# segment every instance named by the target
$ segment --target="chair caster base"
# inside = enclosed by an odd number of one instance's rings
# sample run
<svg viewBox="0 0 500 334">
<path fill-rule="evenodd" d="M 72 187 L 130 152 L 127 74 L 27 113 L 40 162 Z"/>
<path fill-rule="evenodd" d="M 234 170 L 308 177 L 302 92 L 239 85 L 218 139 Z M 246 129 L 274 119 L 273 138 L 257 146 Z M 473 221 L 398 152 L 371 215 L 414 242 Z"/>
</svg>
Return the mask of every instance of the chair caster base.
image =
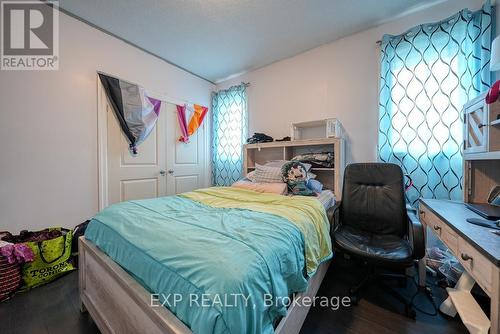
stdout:
<svg viewBox="0 0 500 334">
<path fill-rule="evenodd" d="M 408 318 L 412 319 L 416 319 L 416 311 L 409 305 L 405 305 L 405 314 Z"/>
</svg>

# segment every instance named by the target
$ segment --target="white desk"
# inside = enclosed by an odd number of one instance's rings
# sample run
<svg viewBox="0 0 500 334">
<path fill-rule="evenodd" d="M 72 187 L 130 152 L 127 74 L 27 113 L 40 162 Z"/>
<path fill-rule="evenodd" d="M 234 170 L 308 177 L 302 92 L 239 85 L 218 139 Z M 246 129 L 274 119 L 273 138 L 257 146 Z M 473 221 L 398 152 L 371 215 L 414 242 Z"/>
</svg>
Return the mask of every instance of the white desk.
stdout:
<svg viewBox="0 0 500 334">
<path fill-rule="evenodd" d="M 500 248 L 500 236 L 491 233 L 491 229 L 471 224 L 466 221 L 467 218 L 482 218 L 467 208 L 463 203 L 443 200 L 421 199 L 419 215 L 425 231 L 429 227 L 457 258 L 465 269 L 455 288 L 448 288 L 449 298 L 441 305 L 440 310 L 453 317 L 458 312 L 465 325 L 471 333 L 488 333 L 488 329 L 491 328 L 490 333 L 495 334 L 500 334 Z M 491 314 L 489 320 L 469 292 L 476 282 L 491 299 Z M 420 285 L 425 284 L 426 264 L 426 257 L 419 262 L 419 279 Z"/>
</svg>

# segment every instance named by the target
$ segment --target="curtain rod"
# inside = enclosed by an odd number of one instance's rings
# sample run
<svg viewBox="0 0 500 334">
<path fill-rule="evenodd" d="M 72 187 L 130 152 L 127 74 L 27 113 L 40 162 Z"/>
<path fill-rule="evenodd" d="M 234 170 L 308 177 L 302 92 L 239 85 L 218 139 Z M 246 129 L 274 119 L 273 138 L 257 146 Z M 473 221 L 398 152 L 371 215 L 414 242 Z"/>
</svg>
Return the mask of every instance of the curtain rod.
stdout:
<svg viewBox="0 0 500 334">
<path fill-rule="evenodd" d="M 490 0 L 491 7 L 492 6 L 496 6 L 496 0 Z M 375 42 L 377 43 L 375 44 L 380 46 L 382 44 L 382 40 L 378 40 Z"/>
<path fill-rule="evenodd" d="M 220 89 L 216 91 L 212 91 L 213 94 L 215 94 L 222 91 L 226 91 L 231 89 L 232 88 L 240 86 L 248 87 L 252 84 L 249 82 L 243 82 L 243 80 L 240 84 L 240 85 L 233 85 L 229 87 L 224 89 Z"/>
</svg>

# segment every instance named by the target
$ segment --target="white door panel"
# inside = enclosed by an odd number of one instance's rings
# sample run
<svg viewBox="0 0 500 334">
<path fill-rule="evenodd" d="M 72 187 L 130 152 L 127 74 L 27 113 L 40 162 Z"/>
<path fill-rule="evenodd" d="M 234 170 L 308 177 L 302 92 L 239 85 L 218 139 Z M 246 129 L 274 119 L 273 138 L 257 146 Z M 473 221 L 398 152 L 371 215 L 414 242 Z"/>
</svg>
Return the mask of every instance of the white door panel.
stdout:
<svg viewBox="0 0 500 334">
<path fill-rule="evenodd" d="M 198 164 L 198 140 L 199 134 L 197 131 L 190 139 L 189 143 L 180 143 L 176 145 L 175 154 L 175 164 L 180 165 L 182 164 L 187 165 Z M 178 127 L 177 128 L 175 138 L 180 138 L 180 131 Z"/>
<path fill-rule="evenodd" d="M 158 131 L 155 125 L 155 127 L 148 137 L 140 146 L 140 150 L 139 154 L 135 156 L 130 153 L 129 147 L 128 143 L 123 135 L 121 136 L 122 146 L 122 166 L 133 165 L 154 166 L 158 165 Z"/>
<path fill-rule="evenodd" d="M 200 128 L 191 136 L 188 143 L 179 142 L 178 139 L 181 135 L 180 129 L 178 125 L 176 106 L 170 103 L 166 103 L 165 106 L 167 124 L 175 124 L 171 132 L 167 134 L 167 168 L 169 171 L 167 179 L 167 193 L 171 195 L 194 190 L 203 187 L 203 180 L 206 174 L 204 170 L 204 141 L 206 128 L 204 122 Z"/>
<path fill-rule="evenodd" d="M 120 201 L 124 201 L 131 200 L 147 198 L 154 198 L 159 196 L 158 190 L 159 188 L 159 182 L 162 181 L 157 178 L 152 178 L 150 179 L 144 179 L 122 180 L 120 183 L 120 188 L 121 192 Z"/>
<path fill-rule="evenodd" d="M 175 181 L 175 193 L 181 193 L 191 191 L 195 189 L 199 188 L 199 179 L 198 175 L 187 175 L 185 176 L 176 176 L 174 177 Z"/>
<path fill-rule="evenodd" d="M 130 153 L 128 142 L 122 132 L 117 119 L 112 109 L 108 105 L 107 110 L 107 122 L 108 126 L 107 137 L 108 191 L 108 205 L 118 202 L 135 199 L 152 198 L 166 195 L 166 175 L 161 173 L 165 168 L 166 163 L 165 152 L 165 127 L 164 118 L 161 114 L 154 129 L 145 141 L 138 146 L 138 154 L 134 155 Z"/>
<path fill-rule="evenodd" d="M 106 103 L 107 125 L 107 154 L 107 205 L 123 201 L 158 197 L 186 192 L 203 187 L 207 173 L 204 169 L 205 157 L 205 122 L 190 139 L 189 143 L 179 142 L 180 132 L 177 117 L 176 105 L 163 100 L 159 118 L 154 129 L 145 141 L 138 146 L 138 155 L 131 155 L 128 142 L 121 129 L 112 109 Z"/>
</svg>

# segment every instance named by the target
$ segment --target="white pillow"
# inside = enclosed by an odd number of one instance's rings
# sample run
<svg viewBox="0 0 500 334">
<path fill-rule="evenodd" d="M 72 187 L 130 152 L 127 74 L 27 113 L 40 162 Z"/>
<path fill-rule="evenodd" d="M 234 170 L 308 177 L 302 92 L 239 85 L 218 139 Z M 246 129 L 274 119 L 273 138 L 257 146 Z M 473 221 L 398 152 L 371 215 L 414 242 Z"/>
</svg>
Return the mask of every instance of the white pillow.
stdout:
<svg viewBox="0 0 500 334">
<path fill-rule="evenodd" d="M 286 160 L 272 160 L 268 161 L 264 164 L 265 166 L 274 167 L 280 167 L 280 168 L 287 162 L 289 162 Z"/>
<path fill-rule="evenodd" d="M 256 164 L 255 169 L 254 178 L 253 182 L 262 183 L 274 183 L 283 182 L 282 177 L 281 167 L 275 167 L 263 165 Z"/>
<path fill-rule="evenodd" d="M 255 171 L 248 172 L 244 179 L 247 179 L 252 182 L 256 182 L 255 179 Z M 307 175 L 308 179 L 316 179 L 317 175 L 311 172 L 307 172 Z"/>
<path fill-rule="evenodd" d="M 245 177 L 247 179 L 251 181 L 251 182 L 255 182 L 255 171 L 252 171 L 248 173 L 247 174 Z"/>
<path fill-rule="evenodd" d="M 279 182 L 283 182 L 282 180 L 281 167 L 287 162 L 289 161 L 285 160 L 274 160 L 268 162 L 264 165 L 259 165 L 262 167 L 279 167 L 280 169 L 280 181 L 276 181 Z M 259 182 L 257 181 L 256 180 L 256 172 L 255 170 L 250 172 L 244 177 L 247 179 L 251 181 L 252 182 Z M 307 175 L 308 179 L 315 179 L 317 175 L 309 171 L 311 167 L 311 165 L 309 164 L 305 164 L 303 163 L 306 168 L 308 171 Z"/>
</svg>

